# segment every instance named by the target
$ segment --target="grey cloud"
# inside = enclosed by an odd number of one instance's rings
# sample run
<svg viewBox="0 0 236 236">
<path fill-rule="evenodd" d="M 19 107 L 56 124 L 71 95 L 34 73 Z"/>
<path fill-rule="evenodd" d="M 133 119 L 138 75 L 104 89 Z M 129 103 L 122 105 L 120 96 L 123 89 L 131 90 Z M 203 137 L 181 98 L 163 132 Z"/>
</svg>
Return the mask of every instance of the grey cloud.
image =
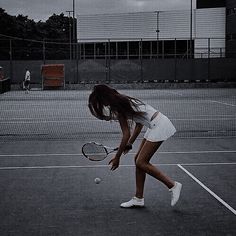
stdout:
<svg viewBox="0 0 236 236">
<path fill-rule="evenodd" d="M 111 13 L 126 12 L 149 11 L 161 10 L 182 9 L 190 9 L 190 0 L 75 0 L 76 9 L 76 14 L 92 14 Z M 59 14 L 63 12 L 65 15 L 67 10 L 72 10 L 72 0 L 21 0 L 0 0 L 0 7 L 4 8 L 8 14 L 12 15 L 16 15 L 20 14 L 27 15 L 30 19 L 39 20 L 45 20 L 54 13 Z M 193 0 L 194 6 L 195 8 L 195 0 Z"/>
</svg>

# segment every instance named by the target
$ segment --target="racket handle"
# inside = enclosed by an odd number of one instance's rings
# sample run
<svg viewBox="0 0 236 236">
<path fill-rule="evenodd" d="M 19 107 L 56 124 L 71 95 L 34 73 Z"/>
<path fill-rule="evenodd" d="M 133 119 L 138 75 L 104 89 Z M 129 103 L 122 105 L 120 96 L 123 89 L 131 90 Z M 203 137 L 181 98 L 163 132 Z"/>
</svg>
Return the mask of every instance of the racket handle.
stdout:
<svg viewBox="0 0 236 236">
<path fill-rule="evenodd" d="M 132 148 L 132 144 L 127 144 L 126 146 L 126 150 L 131 150 Z"/>
</svg>

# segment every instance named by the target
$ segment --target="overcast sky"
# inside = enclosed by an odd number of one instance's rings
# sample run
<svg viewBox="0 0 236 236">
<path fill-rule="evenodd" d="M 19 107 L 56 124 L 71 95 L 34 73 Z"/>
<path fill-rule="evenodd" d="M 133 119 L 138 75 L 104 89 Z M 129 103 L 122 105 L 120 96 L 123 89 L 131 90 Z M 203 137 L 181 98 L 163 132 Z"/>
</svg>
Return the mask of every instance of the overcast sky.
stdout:
<svg viewBox="0 0 236 236">
<path fill-rule="evenodd" d="M 135 12 L 146 11 L 166 10 L 181 9 L 190 9 L 191 0 L 79 0 L 75 0 L 75 14 L 79 14 L 83 15 L 88 14 L 113 13 Z M 6 10 L 7 13 L 11 15 L 16 15 L 21 14 L 29 17 L 27 18 L 33 19 L 36 21 L 42 20 L 43 21 L 47 20 L 53 13 L 58 14 L 63 12 L 66 16 L 68 10 L 72 10 L 73 0 L 0 0 L 0 7 Z M 193 0 L 193 8 L 195 8 L 195 0 Z"/>
</svg>

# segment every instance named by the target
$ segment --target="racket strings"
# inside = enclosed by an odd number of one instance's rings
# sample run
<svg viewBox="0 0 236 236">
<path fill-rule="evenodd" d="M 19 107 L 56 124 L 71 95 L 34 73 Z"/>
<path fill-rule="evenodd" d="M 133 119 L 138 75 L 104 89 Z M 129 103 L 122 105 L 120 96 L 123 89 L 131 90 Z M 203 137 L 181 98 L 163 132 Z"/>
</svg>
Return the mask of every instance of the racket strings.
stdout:
<svg viewBox="0 0 236 236">
<path fill-rule="evenodd" d="M 103 160 L 107 155 L 107 153 L 103 146 L 93 143 L 87 143 L 87 144 L 83 146 L 83 152 L 85 155 L 87 157 L 92 160 Z"/>
</svg>

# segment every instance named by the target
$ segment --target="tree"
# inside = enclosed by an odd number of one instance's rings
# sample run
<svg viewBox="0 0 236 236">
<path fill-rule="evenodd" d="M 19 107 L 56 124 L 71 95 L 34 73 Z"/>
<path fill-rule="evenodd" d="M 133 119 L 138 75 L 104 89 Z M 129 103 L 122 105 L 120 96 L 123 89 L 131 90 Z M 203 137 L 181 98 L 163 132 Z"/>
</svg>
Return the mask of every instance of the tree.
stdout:
<svg viewBox="0 0 236 236">
<path fill-rule="evenodd" d="M 0 35 L 1 39 L 0 54 L 8 59 L 9 57 L 9 40 L 12 39 L 14 52 L 14 59 L 37 59 L 37 57 L 42 58 L 41 54 L 42 50 L 42 45 L 44 41 L 48 42 L 48 46 L 47 56 L 56 59 L 55 56 L 68 56 L 68 45 L 64 44 L 64 46 L 58 47 L 58 44 L 49 43 L 50 42 L 62 42 L 69 43 L 69 31 L 72 38 L 72 33 L 69 29 L 69 23 L 72 22 L 72 18 L 67 17 L 62 13 L 59 15 L 54 14 L 48 18 L 45 23 L 41 21 L 37 22 L 21 14 L 14 16 L 8 15 L 4 9 L 0 8 Z"/>
<path fill-rule="evenodd" d="M 48 35 L 48 39 L 60 39 L 60 41 L 64 41 L 68 42 L 69 32 L 69 18 L 63 15 L 65 14 L 61 13 L 60 15 L 53 14 L 53 15 L 49 17 L 49 18 L 46 22 L 46 26 Z"/>
</svg>

